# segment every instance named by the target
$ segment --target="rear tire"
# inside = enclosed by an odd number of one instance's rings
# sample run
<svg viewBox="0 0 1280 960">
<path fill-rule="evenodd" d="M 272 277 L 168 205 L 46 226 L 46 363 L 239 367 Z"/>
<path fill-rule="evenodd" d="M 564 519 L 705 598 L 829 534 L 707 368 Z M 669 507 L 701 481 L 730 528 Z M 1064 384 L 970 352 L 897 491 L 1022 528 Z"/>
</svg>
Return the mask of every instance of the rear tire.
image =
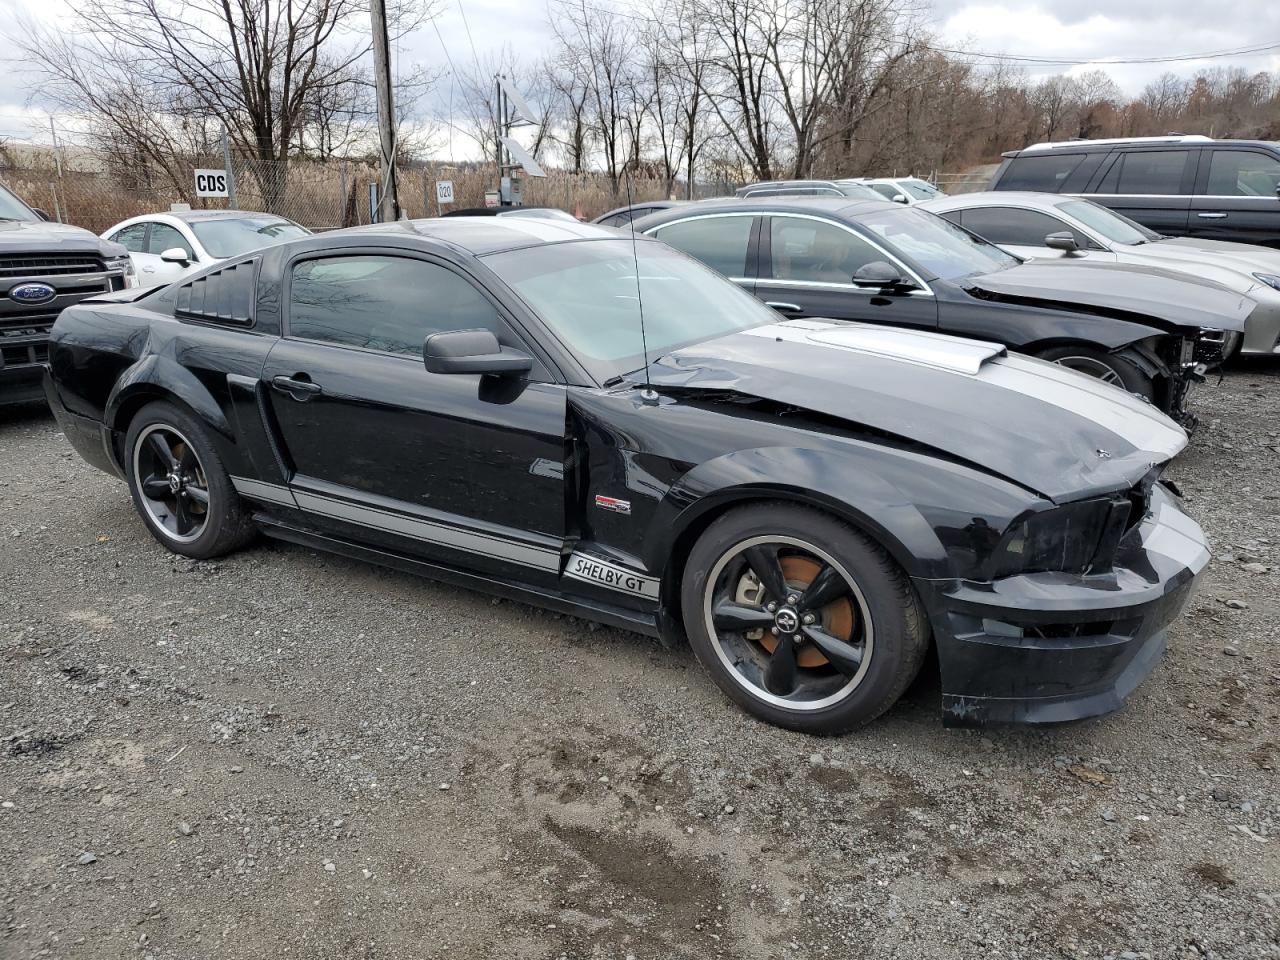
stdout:
<svg viewBox="0 0 1280 960">
<path fill-rule="evenodd" d="M 142 408 L 130 423 L 124 447 L 126 478 L 136 510 L 153 536 L 171 552 L 196 559 L 208 559 L 228 553 L 250 542 L 256 531 L 204 427 L 191 414 L 172 403 L 158 400 Z"/>
<path fill-rule="evenodd" d="M 1156 403 L 1156 393 L 1153 380 L 1133 363 L 1121 355 L 1107 353 L 1090 347 L 1069 345 L 1044 350 L 1038 354 L 1040 358 L 1096 378 L 1142 397 L 1152 403 Z"/>
<path fill-rule="evenodd" d="M 867 724 L 893 706 L 917 674 L 929 645 L 924 609 L 906 575 L 879 546 L 848 525 L 820 511 L 784 503 L 762 503 L 733 509 L 711 524 L 691 550 L 680 589 L 685 628 L 695 653 L 722 691 L 745 709 L 769 723 L 812 734 L 836 734 Z"/>
</svg>

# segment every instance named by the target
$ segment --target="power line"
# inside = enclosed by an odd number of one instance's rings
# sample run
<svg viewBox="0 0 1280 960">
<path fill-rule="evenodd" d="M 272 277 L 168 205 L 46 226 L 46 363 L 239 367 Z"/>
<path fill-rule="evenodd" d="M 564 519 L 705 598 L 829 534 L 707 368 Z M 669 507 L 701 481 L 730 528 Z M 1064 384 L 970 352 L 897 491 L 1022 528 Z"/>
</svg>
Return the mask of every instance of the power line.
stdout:
<svg viewBox="0 0 1280 960">
<path fill-rule="evenodd" d="M 1247 46 L 1165 56 L 1081 58 L 1077 56 L 1033 56 L 944 47 L 928 43 L 928 50 L 968 58 L 1052 65 L 1096 65 L 1100 66 L 1153 64 L 1220 59 L 1253 55 L 1280 49 L 1280 39 Z M 605 16 L 616 16 L 642 23 L 659 23 L 655 16 L 632 10 L 604 7 L 589 3 L 580 3 L 585 7 Z M 892 42 L 904 42 L 912 39 L 908 34 L 880 35 L 876 39 Z"/>
<path fill-rule="evenodd" d="M 468 19 L 466 15 L 463 0 L 458 0 L 458 7 L 462 18 L 477 71 L 478 74 L 481 68 L 480 63 L 470 28 Z"/>
<path fill-rule="evenodd" d="M 970 58 L 1052 65 L 1095 65 L 1099 66 L 1167 63 L 1219 59 L 1252 55 L 1280 48 L 1280 41 L 1274 41 L 1263 44 L 1232 49 L 1158 57 L 1098 57 L 1085 59 L 1066 57 L 1029 56 L 958 49 L 929 45 L 929 49 L 941 53 Z"/>
</svg>

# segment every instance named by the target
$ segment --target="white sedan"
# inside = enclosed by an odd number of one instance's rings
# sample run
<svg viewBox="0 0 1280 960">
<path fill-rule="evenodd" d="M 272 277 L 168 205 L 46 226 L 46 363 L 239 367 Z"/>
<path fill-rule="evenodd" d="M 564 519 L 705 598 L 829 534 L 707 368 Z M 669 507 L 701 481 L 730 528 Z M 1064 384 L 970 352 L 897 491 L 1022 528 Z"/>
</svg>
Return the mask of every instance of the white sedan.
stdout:
<svg viewBox="0 0 1280 960">
<path fill-rule="evenodd" d="M 921 206 L 1023 258 L 1085 260 L 1171 271 L 1213 281 L 1255 301 L 1257 306 L 1247 319 L 1243 338 L 1231 335 L 1224 344 L 1225 353 L 1280 354 L 1280 251 L 1264 246 L 1196 238 L 1165 237 L 1093 201 L 1070 195 L 1009 191 L 968 193 L 927 202 Z"/>
<path fill-rule="evenodd" d="M 111 227 L 100 236 L 121 244 L 128 250 L 141 286 L 168 284 L 210 264 L 274 243 L 307 235 L 310 231 L 291 221 L 273 214 L 248 211 L 225 210 L 156 213 L 132 218 Z"/>
</svg>

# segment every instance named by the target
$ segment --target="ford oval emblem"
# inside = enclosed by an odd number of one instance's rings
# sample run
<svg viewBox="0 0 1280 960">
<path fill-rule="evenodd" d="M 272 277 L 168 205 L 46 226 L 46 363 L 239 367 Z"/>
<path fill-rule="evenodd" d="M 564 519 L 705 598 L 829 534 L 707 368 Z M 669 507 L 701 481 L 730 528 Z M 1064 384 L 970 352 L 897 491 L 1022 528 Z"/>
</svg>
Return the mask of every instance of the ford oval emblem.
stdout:
<svg viewBox="0 0 1280 960">
<path fill-rule="evenodd" d="M 8 297 L 15 302 L 26 305 L 38 305 L 46 303 L 54 299 L 57 294 L 56 288 L 48 284 L 39 282 L 19 283 L 8 290 Z"/>
</svg>

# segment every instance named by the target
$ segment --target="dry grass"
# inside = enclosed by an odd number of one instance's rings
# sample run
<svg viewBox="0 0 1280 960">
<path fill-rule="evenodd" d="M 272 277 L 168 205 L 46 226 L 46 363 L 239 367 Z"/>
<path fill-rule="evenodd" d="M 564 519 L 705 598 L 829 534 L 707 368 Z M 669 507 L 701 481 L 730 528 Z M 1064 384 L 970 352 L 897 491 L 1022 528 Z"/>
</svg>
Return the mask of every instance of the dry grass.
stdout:
<svg viewBox="0 0 1280 960">
<path fill-rule="evenodd" d="M 127 176 L 101 163 L 80 164 L 58 173 L 51 153 L 7 157 L 0 151 L 0 180 L 31 204 L 68 223 L 77 224 L 98 233 L 129 217 L 170 208 L 173 202 L 188 202 L 194 208 L 225 206 L 226 200 L 203 200 L 182 194 L 163 178 L 145 178 L 130 170 Z M 363 163 L 291 161 L 283 174 L 278 168 L 243 161 L 236 164 L 237 206 L 243 209 L 272 210 L 313 229 L 325 230 L 369 221 L 369 186 L 380 179 L 374 166 Z M 454 209 L 483 206 L 485 191 L 495 187 L 492 166 L 429 164 L 399 171 L 401 203 L 410 217 L 436 216 L 435 185 L 440 178 L 454 181 Z M 615 191 L 606 175 L 549 171 L 545 178 L 525 178 L 524 199 L 525 205 L 558 207 L 587 219 L 626 203 L 625 190 Z M 631 184 L 631 198 L 636 201 L 669 196 L 666 182 L 639 178 Z M 192 160 L 189 167 L 218 165 Z M 273 189 L 283 178 L 283 187 Z"/>
</svg>

